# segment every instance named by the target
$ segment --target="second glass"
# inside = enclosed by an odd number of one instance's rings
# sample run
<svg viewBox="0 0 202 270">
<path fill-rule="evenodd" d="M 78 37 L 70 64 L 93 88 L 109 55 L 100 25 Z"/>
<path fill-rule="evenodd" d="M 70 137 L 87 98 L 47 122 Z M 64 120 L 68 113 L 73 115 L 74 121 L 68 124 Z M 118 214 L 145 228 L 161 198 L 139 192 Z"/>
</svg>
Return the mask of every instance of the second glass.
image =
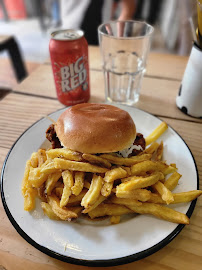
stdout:
<svg viewBox="0 0 202 270">
<path fill-rule="evenodd" d="M 100 47 L 102 56 L 105 85 L 105 93 L 106 101 L 132 105 L 138 102 L 139 98 L 139 94 L 141 87 L 142 79 L 146 69 L 146 62 L 149 50 L 150 50 L 151 38 L 153 31 L 153 27 L 144 22 L 132 21 L 110 21 L 112 22 L 105 23 L 99 26 L 98 30 Z"/>
</svg>

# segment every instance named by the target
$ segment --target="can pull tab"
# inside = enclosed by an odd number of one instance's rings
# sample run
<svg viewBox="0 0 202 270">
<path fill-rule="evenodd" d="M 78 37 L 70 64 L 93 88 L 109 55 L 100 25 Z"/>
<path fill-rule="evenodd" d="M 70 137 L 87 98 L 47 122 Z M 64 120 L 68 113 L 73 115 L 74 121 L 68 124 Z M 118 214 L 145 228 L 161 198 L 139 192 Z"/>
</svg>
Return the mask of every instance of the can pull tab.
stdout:
<svg viewBox="0 0 202 270">
<path fill-rule="evenodd" d="M 76 33 L 69 32 L 65 32 L 64 35 L 65 39 L 74 39 L 78 38 L 78 34 L 77 36 Z"/>
<path fill-rule="evenodd" d="M 62 30 L 54 31 L 55 32 L 51 33 L 51 37 L 56 40 L 76 40 L 82 37 L 83 35 L 84 37 L 84 32 L 81 30 L 67 29 Z"/>
</svg>

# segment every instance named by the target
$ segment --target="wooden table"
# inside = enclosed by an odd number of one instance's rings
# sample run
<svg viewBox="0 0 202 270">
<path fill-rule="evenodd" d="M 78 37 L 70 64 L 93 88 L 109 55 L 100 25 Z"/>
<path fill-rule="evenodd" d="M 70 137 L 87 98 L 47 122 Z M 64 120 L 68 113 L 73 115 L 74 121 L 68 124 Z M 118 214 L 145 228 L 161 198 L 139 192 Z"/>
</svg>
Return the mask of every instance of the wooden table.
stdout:
<svg viewBox="0 0 202 270">
<path fill-rule="evenodd" d="M 195 158 L 199 173 L 200 181 L 200 187 L 202 190 L 202 141 L 201 137 L 202 129 L 202 120 L 190 117 L 178 110 L 175 104 L 175 100 L 187 62 L 187 58 L 173 55 L 169 55 L 154 53 L 150 53 L 147 72 L 143 82 L 140 101 L 138 107 L 151 113 L 163 119 L 180 134 L 189 146 Z M 45 64 L 42 65 L 37 69 L 11 92 L 0 100 L 0 165 L 2 165 L 8 151 L 20 134 L 34 122 L 48 114 L 64 106 L 57 101 L 50 63 L 48 59 Z M 139 269 L 156 270 L 161 269 L 165 270 L 178 269 L 202 269 L 202 198 L 199 198 L 195 209 L 191 219 L 191 224 L 185 227 L 179 235 L 168 245 L 156 253 L 140 261 L 134 262 L 123 266 L 110 268 L 108 269 Z M 0 269 L 31 269 L 29 270 L 40 269 L 87 269 L 87 267 L 72 265 L 54 259 L 40 252 L 25 241 L 15 230 L 9 221 L 0 202 Z M 90 47 L 90 65 L 91 97 L 90 102 L 104 102 L 104 90 L 103 75 L 101 69 L 99 50 L 97 47 Z"/>
</svg>

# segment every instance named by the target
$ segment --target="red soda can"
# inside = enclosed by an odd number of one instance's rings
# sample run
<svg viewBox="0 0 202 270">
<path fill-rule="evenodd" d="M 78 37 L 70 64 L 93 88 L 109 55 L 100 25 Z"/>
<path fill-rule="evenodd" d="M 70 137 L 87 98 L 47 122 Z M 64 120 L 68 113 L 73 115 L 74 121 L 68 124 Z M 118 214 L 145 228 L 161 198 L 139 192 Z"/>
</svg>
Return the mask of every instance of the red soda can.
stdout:
<svg viewBox="0 0 202 270">
<path fill-rule="evenodd" d="M 51 60 L 52 67 L 56 88 L 57 96 L 59 101 L 63 104 L 67 106 L 87 102 L 90 97 L 89 72 L 88 57 L 88 45 L 83 32 L 84 31 L 78 30 L 66 29 L 68 30 L 62 30 L 56 31 L 51 34 L 51 39 L 49 44 L 49 48 Z"/>
</svg>

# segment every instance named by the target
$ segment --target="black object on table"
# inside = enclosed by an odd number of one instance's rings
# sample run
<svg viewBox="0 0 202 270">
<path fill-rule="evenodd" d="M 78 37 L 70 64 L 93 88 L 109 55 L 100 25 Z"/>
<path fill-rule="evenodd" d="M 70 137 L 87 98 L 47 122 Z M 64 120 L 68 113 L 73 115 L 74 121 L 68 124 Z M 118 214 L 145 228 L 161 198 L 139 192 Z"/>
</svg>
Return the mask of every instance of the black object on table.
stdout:
<svg viewBox="0 0 202 270">
<path fill-rule="evenodd" d="M 23 61 L 22 56 L 19 49 L 18 45 L 14 37 L 13 36 L 9 36 L 6 38 L 2 40 L 4 41 L 0 41 L 0 51 L 5 50 L 7 50 L 9 54 L 13 68 L 14 68 L 15 74 L 18 82 L 22 81 L 27 75 L 27 71 Z"/>
</svg>

